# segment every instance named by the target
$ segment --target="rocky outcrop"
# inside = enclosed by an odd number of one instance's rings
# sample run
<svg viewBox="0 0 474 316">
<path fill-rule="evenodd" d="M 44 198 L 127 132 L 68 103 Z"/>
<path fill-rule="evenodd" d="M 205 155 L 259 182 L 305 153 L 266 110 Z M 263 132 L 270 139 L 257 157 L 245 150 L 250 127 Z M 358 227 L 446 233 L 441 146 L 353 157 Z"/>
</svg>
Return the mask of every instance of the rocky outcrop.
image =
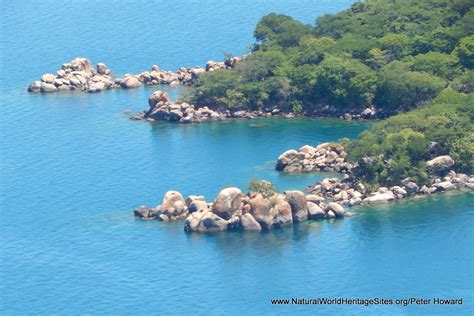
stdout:
<svg viewBox="0 0 474 316">
<path fill-rule="evenodd" d="M 280 155 L 275 166 L 276 170 L 288 173 L 310 172 L 323 171 L 332 171 L 345 173 L 350 171 L 353 166 L 345 161 L 346 153 L 342 145 L 334 143 L 324 143 L 314 147 L 306 145 L 297 150 L 289 150 Z"/>
<path fill-rule="evenodd" d="M 445 155 L 443 156 L 439 156 L 433 159 L 426 162 L 428 169 L 431 174 L 440 175 L 444 175 L 454 167 L 455 163 L 452 157 L 448 156 L 449 155 Z"/>
<path fill-rule="evenodd" d="M 210 121 L 220 121 L 233 118 L 246 119 L 252 119 L 258 117 L 281 116 L 289 115 L 280 112 L 273 114 L 270 108 L 267 112 L 259 111 L 234 111 L 226 110 L 223 112 L 219 112 L 211 109 L 205 106 L 199 108 L 194 105 L 183 102 L 171 102 L 168 94 L 169 93 L 157 90 L 148 99 L 149 109 L 143 111 L 136 115 L 131 116 L 131 120 L 146 120 L 151 122 L 158 121 L 165 121 L 183 123 L 183 124 L 198 123 Z"/>
<path fill-rule="evenodd" d="M 99 63 L 95 69 L 90 61 L 84 58 L 77 58 L 62 65 L 61 69 L 56 72 L 56 75 L 50 74 L 45 74 L 42 76 L 40 81 L 35 81 L 28 87 L 28 91 L 34 93 L 44 92 L 44 93 L 60 91 L 71 91 L 75 90 L 93 93 L 113 88 L 114 84 L 112 80 L 112 75 L 110 70 L 103 63 Z"/>
<path fill-rule="evenodd" d="M 62 65 L 61 69 L 56 72 L 56 75 L 50 74 L 44 74 L 39 81 L 35 81 L 28 87 L 28 91 L 33 93 L 78 90 L 91 93 L 95 93 L 114 88 L 132 89 L 144 85 L 169 85 L 173 87 L 181 84 L 188 85 L 199 78 L 201 74 L 223 68 L 232 68 L 244 58 L 242 57 L 231 57 L 222 62 L 209 61 L 206 65 L 206 70 L 198 66 L 188 68 L 182 67 L 176 72 L 160 70 L 159 66 L 153 65 L 151 71 L 147 71 L 137 74 L 127 74 L 120 78 L 112 80 L 114 76 L 104 63 L 98 63 L 95 69 L 89 59 L 83 58 L 77 58 L 69 62 Z"/>
<path fill-rule="evenodd" d="M 170 191 L 165 194 L 162 204 L 153 209 L 142 205 L 133 212 L 138 219 L 150 220 L 171 221 L 184 219 L 184 229 L 188 232 L 216 232 L 228 230 L 258 231 L 284 227 L 310 219 L 315 220 L 343 217 L 347 214 L 342 206 L 337 203 L 330 203 L 326 206 L 322 201 L 312 202 L 315 198 L 307 197 L 300 191 L 288 191 L 283 194 L 276 194 L 267 198 L 256 192 L 250 192 L 245 195 L 236 187 L 222 189 L 211 204 L 207 204 L 203 196 L 190 195 L 185 199 L 178 191 Z"/>
</svg>

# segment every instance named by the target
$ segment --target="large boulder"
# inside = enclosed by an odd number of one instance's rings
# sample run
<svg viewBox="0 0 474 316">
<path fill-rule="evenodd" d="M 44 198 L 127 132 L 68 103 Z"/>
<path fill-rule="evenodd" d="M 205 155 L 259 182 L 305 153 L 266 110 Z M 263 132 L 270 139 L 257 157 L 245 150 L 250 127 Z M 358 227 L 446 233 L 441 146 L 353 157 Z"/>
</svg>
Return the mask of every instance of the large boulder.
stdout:
<svg viewBox="0 0 474 316">
<path fill-rule="evenodd" d="M 152 94 L 150 96 L 148 99 L 148 102 L 151 109 L 153 107 L 160 102 L 162 102 L 165 104 L 169 102 L 170 101 L 169 96 L 167 92 L 159 91 L 160 90 L 156 91 Z"/>
<path fill-rule="evenodd" d="M 63 70 L 78 71 L 83 71 L 89 74 L 92 74 L 93 66 L 89 59 L 83 58 L 76 58 L 69 62 L 70 63 L 63 64 L 62 68 Z"/>
<path fill-rule="evenodd" d="M 389 192 L 385 193 L 378 193 L 374 195 L 368 197 L 362 200 L 365 203 L 371 204 L 386 203 L 395 199 L 395 197 L 393 193 L 392 192 Z"/>
<path fill-rule="evenodd" d="M 28 92 L 31 92 L 36 93 L 41 92 L 41 88 L 42 82 L 40 81 L 34 81 L 28 88 Z"/>
<path fill-rule="evenodd" d="M 207 212 L 201 217 L 200 222 L 197 228 L 197 231 L 202 232 L 216 232 L 228 230 L 227 229 L 228 224 L 227 221 L 215 214 L 210 212 Z"/>
<path fill-rule="evenodd" d="M 242 209 L 242 193 L 240 189 L 233 187 L 229 187 L 231 188 L 226 188 L 220 191 L 212 205 L 212 212 L 225 219 L 230 219 L 231 216 Z"/>
<path fill-rule="evenodd" d="M 327 211 L 333 211 L 333 212 L 336 216 L 337 217 L 344 217 L 346 212 L 345 211 L 343 207 L 339 204 L 334 202 L 329 202 L 327 206 Z"/>
<path fill-rule="evenodd" d="M 100 82 L 93 82 L 89 84 L 86 90 L 87 92 L 91 93 L 95 93 L 100 92 L 107 89 L 107 88 L 104 82 L 98 81 Z"/>
<path fill-rule="evenodd" d="M 180 192 L 174 191 L 168 191 L 165 195 L 162 203 L 159 207 L 159 213 L 166 215 L 170 218 L 177 218 L 185 216 L 187 213 L 187 207 L 185 201 L 183 197 Z"/>
<path fill-rule="evenodd" d="M 121 87 L 126 89 L 130 89 L 139 87 L 141 84 L 141 82 L 134 76 L 126 76 L 128 77 L 123 78 L 120 84 L 121 84 Z"/>
<path fill-rule="evenodd" d="M 274 222 L 274 226 L 278 227 L 282 227 L 292 225 L 293 220 L 292 210 L 290 204 L 286 200 L 286 196 L 278 194 L 271 198 L 272 207 L 272 211 L 275 215 Z"/>
<path fill-rule="evenodd" d="M 441 191 L 446 191 L 453 190 L 457 187 L 450 181 L 442 181 L 444 182 L 435 183 L 433 186 L 437 188 L 437 189 Z"/>
<path fill-rule="evenodd" d="M 205 211 L 209 210 L 209 206 L 208 205 L 205 201 L 201 200 L 193 200 L 188 206 L 188 212 L 191 213 L 200 211 L 204 210 Z"/>
<path fill-rule="evenodd" d="M 45 74 L 41 77 L 41 81 L 46 83 L 50 83 L 50 84 L 54 83 L 54 82 L 56 78 L 53 74 Z"/>
<path fill-rule="evenodd" d="M 228 226 L 227 221 L 209 211 L 198 211 L 200 212 L 195 212 L 189 215 L 186 219 L 184 225 L 184 230 L 188 232 L 216 232 L 223 231 L 227 230 Z"/>
<path fill-rule="evenodd" d="M 251 209 L 251 213 L 257 222 L 265 229 L 271 229 L 274 223 L 275 213 L 274 209 L 273 209 L 269 199 L 265 199 L 261 194 L 257 194 L 254 198 L 250 200 Z"/>
<path fill-rule="evenodd" d="M 293 222 L 300 222 L 308 220 L 308 208 L 306 199 L 304 193 L 300 191 L 295 190 L 291 190 L 285 192 L 286 199 L 290 206 L 292 211 Z"/>
<path fill-rule="evenodd" d="M 299 154 L 298 151 L 294 150 L 288 150 L 279 156 L 276 166 L 276 170 L 280 171 L 284 170 L 286 166 L 290 165 L 295 159 L 299 158 Z M 300 158 L 304 159 L 304 155 Z"/>
<path fill-rule="evenodd" d="M 246 213 L 242 215 L 240 220 L 241 222 L 242 229 L 245 231 L 261 231 L 262 229 L 262 227 L 258 221 L 249 213 Z"/>
<path fill-rule="evenodd" d="M 308 210 L 308 215 L 309 219 L 315 220 L 324 218 L 325 217 L 325 213 L 323 209 L 322 209 L 316 204 L 312 202 L 307 202 Z"/>
<path fill-rule="evenodd" d="M 96 70 L 99 75 L 109 75 L 111 72 L 104 63 L 98 63 L 96 67 Z"/>
<path fill-rule="evenodd" d="M 56 86 L 53 84 L 43 82 L 41 85 L 41 92 L 54 92 L 58 90 Z"/>
<path fill-rule="evenodd" d="M 446 173 L 453 168 L 455 162 L 452 157 L 448 156 L 449 155 L 445 155 L 443 156 L 439 156 L 433 159 L 426 162 L 429 171 L 433 174 L 444 174 Z"/>
</svg>

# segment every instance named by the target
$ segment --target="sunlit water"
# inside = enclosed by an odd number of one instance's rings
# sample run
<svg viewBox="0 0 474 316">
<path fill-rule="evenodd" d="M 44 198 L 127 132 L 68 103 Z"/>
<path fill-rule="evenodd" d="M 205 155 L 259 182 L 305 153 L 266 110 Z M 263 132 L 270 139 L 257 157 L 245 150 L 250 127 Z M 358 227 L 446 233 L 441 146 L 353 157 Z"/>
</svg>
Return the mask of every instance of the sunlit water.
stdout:
<svg viewBox="0 0 474 316">
<path fill-rule="evenodd" d="M 348 7 L 351 1 L 182 1 L 168 2 L 130 1 L 98 2 L 13 1 L 1 3 L 1 125 L 0 310 L 2 314 L 41 313 L 143 314 L 147 313 L 214 314 L 298 313 L 381 314 L 435 313 L 473 314 L 473 193 L 437 196 L 424 200 L 356 210 L 356 217 L 336 222 L 311 222 L 266 233 L 225 233 L 209 235 L 184 234 L 182 223 L 137 222 L 131 214 L 134 207 L 140 204 L 157 205 L 167 190 L 174 189 L 187 194 L 204 194 L 210 201 L 223 186 L 232 185 L 243 187 L 253 176 L 271 180 L 282 190 L 293 188 L 300 189 L 327 175 L 321 174 L 291 176 L 274 172 L 273 166 L 278 155 L 288 149 L 356 135 L 368 126 L 360 123 L 307 119 L 238 121 L 187 126 L 133 122 L 120 113 L 126 109 L 140 110 L 146 107 L 147 96 L 157 88 L 142 88 L 130 91 L 110 91 L 95 95 L 76 93 L 41 95 L 29 95 L 24 88 L 43 73 L 55 71 L 64 62 L 78 56 L 90 57 L 93 62 L 104 62 L 118 74 L 143 71 L 156 64 L 165 69 L 175 70 L 180 66 L 204 65 L 208 59 L 221 60 L 224 52 L 241 55 L 252 42 L 251 33 L 260 16 L 273 11 L 285 13 L 312 24 L 316 16 Z M 393 299 L 411 297 L 464 298 L 464 305 L 459 307 L 421 306 L 274 306 L 269 303 L 272 298 L 313 298 L 322 296 L 358 298 L 384 297 Z"/>
</svg>

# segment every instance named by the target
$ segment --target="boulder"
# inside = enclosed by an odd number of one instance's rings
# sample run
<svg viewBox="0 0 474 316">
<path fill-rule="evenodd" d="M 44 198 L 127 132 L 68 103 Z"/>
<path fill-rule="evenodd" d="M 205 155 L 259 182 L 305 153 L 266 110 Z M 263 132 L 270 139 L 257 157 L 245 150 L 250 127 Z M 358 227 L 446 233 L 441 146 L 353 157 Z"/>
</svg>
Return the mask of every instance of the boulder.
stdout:
<svg viewBox="0 0 474 316">
<path fill-rule="evenodd" d="M 262 227 L 256 219 L 249 213 L 246 213 L 242 215 L 240 220 L 241 222 L 242 229 L 245 231 L 261 231 L 262 229 Z"/>
<path fill-rule="evenodd" d="M 257 222 L 261 225 L 263 229 L 271 229 L 274 223 L 275 213 L 269 200 L 264 198 L 261 194 L 257 194 L 255 197 L 250 200 L 251 209 L 251 213 Z"/>
<path fill-rule="evenodd" d="M 389 192 L 385 193 L 378 193 L 364 199 L 363 200 L 364 203 L 373 204 L 382 203 L 386 203 L 395 199 L 395 197 L 393 193 L 392 192 Z"/>
<path fill-rule="evenodd" d="M 96 67 L 96 70 L 98 74 L 103 75 L 108 75 L 110 74 L 110 70 L 108 69 L 104 63 L 98 63 Z"/>
<path fill-rule="evenodd" d="M 223 231 L 227 230 L 228 225 L 227 221 L 215 214 L 210 212 L 205 212 L 203 216 L 200 218 L 200 222 L 197 228 L 197 231 L 202 232 L 216 232 Z"/>
<path fill-rule="evenodd" d="M 186 199 L 185 201 L 187 206 L 189 207 L 192 202 L 197 201 L 205 201 L 205 197 L 203 196 L 193 195 L 189 195 Z"/>
<path fill-rule="evenodd" d="M 158 214 L 157 213 L 155 209 L 144 206 L 141 206 L 134 210 L 134 215 L 137 217 L 141 219 L 156 219 Z"/>
<path fill-rule="evenodd" d="M 28 92 L 31 92 L 36 93 L 41 92 L 41 88 L 42 82 L 40 81 L 34 81 L 28 88 Z"/>
<path fill-rule="evenodd" d="M 433 159 L 426 162 L 429 171 L 433 174 L 444 174 L 446 173 L 454 166 L 455 162 L 452 157 L 448 156 L 449 155 L 445 155 L 443 156 L 439 156 Z"/>
<path fill-rule="evenodd" d="M 319 204 L 320 202 L 324 201 L 324 197 L 318 196 L 320 195 L 312 194 L 308 194 L 310 195 L 306 195 L 306 200 L 315 204 Z"/>
<path fill-rule="evenodd" d="M 141 83 L 135 76 L 129 76 L 124 78 L 123 78 L 120 84 L 122 88 L 129 89 L 140 87 Z"/>
<path fill-rule="evenodd" d="M 156 91 L 148 98 L 149 107 L 150 105 L 151 109 L 153 107 L 160 102 L 163 102 L 164 104 L 169 103 L 170 100 L 167 92 L 159 91 L 160 90 Z"/>
<path fill-rule="evenodd" d="M 91 93 L 95 93 L 100 92 L 107 89 L 105 83 L 101 82 L 94 82 L 90 84 L 89 84 L 86 90 L 87 92 Z"/>
<path fill-rule="evenodd" d="M 328 211 L 332 211 L 336 216 L 337 217 L 344 217 L 345 215 L 345 211 L 343 207 L 339 204 L 334 202 L 330 202 L 329 204 L 328 202 L 327 209 Z"/>
<path fill-rule="evenodd" d="M 292 210 L 290 204 L 286 200 L 284 195 L 276 195 L 272 197 L 271 196 L 270 200 L 273 206 L 272 211 L 275 215 L 274 222 L 274 226 L 281 227 L 292 225 L 293 221 Z"/>
<path fill-rule="evenodd" d="M 168 120 L 172 122 L 176 122 L 182 119 L 183 117 L 183 113 L 179 110 L 172 110 L 169 112 L 168 119 Z"/>
<path fill-rule="evenodd" d="M 183 197 L 180 192 L 174 191 L 168 191 L 165 195 L 162 203 L 159 207 L 159 212 L 166 215 L 171 218 L 179 217 L 185 215 L 187 212 L 187 207 L 185 201 Z"/>
<path fill-rule="evenodd" d="M 304 159 L 304 155 L 300 155 L 298 151 L 294 150 L 288 150 L 279 156 L 276 166 L 276 170 L 280 171 L 284 170 L 285 167 L 289 165 L 296 159 Z"/>
<path fill-rule="evenodd" d="M 208 205 L 205 201 L 201 200 L 193 200 L 188 206 L 188 212 L 191 213 L 197 212 L 200 211 L 207 211 L 209 210 L 209 206 Z"/>
<path fill-rule="evenodd" d="M 41 77 L 41 81 L 45 83 L 50 83 L 50 84 L 54 83 L 54 82 L 56 78 L 53 74 L 51 74 L 47 73 L 49 74 L 45 74 Z"/>
<path fill-rule="evenodd" d="M 304 193 L 300 191 L 294 190 L 284 192 L 286 199 L 290 206 L 292 212 L 293 222 L 300 222 L 308 220 L 308 208 L 306 199 Z"/>
<path fill-rule="evenodd" d="M 191 214 L 185 219 L 184 226 L 184 230 L 187 232 L 193 232 L 198 231 L 198 228 L 201 221 L 201 218 L 206 214 L 211 212 L 205 211 L 198 211 L 200 212 L 195 212 Z"/>
<path fill-rule="evenodd" d="M 406 183 L 405 181 L 404 187 L 407 193 L 407 195 L 411 195 L 415 194 L 419 191 L 419 187 L 416 183 L 411 181 L 407 181 Z"/>
<path fill-rule="evenodd" d="M 239 188 L 231 187 L 230 188 L 226 188 L 220 191 L 212 205 L 212 212 L 220 216 L 225 219 L 229 219 L 233 214 L 242 209 L 242 194 Z"/>
<path fill-rule="evenodd" d="M 443 182 L 435 183 L 433 186 L 437 188 L 437 189 L 441 191 L 446 191 L 453 190 L 457 187 L 450 181 L 445 181 Z"/>
<path fill-rule="evenodd" d="M 48 83 L 44 83 L 44 81 L 41 85 L 41 92 L 53 92 L 58 90 L 56 86 L 52 84 Z"/>
<path fill-rule="evenodd" d="M 307 202 L 308 210 L 308 215 L 309 219 L 315 220 L 320 219 L 325 217 L 325 212 L 316 204 L 312 202 Z"/>
</svg>

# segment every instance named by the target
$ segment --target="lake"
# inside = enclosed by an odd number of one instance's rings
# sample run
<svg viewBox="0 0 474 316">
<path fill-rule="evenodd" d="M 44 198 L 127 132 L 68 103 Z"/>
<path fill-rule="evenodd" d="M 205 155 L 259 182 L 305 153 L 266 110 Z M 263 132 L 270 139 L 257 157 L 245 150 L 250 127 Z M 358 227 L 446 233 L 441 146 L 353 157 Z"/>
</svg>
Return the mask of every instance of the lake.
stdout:
<svg viewBox="0 0 474 316">
<path fill-rule="evenodd" d="M 166 191 L 173 189 L 186 194 L 204 194 L 209 202 L 221 188 L 230 185 L 243 187 L 254 177 L 270 180 L 281 190 L 302 189 L 329 174 L 284 175 L 273 170 L 279 154 L 288 149 L 355 136 L 369 126 L 363 123 L 315 119 L 261 119 L 187 125 L 130 121 L 122 112 L 126 109 L 138 111 L 147 107 L 147 97 L 159 87 L 109 91 L 98 94 L 69 93 L 42 95 L 27 94 L 26 87 L 44 73 L 56 71 L 62 64 L 78 56 L 105 63 L 118 75 L 147 70 L 155 63 L 163 69 L 175 70 L 181 66 L 205 65 L 208 60 L 222 60 L 224 53 L 243 54 L 253 42 L 252 32 L 260 17 L 271 12 L 285 13 L 308 23 L 314 23 L 315 17 L 347 8 L 353 1 L 268 0 L 264 1 L 109 1 L 105 2 L 81 1 L 59 3 L 48 1 L 11 1 L 1 3 L 1 108 L 0 167 L 1 172 L 0 255 L 0 310 L 3 315 L 28 314 L 275 314 L 347 314 L 402 315 L 415 313 L 468 315 L 474 312 L 473 294 L 474 194 L 467 192 L 433 196 L 420 201 L 405 201 L 385 206 L 353 209 L 355 217 L 337 221 L 308 222 L 289 228 L 260 233 L 229 232 L 205 235 L 183 233 L 183 223 L 142 222 L 134 219 L 132 209 L 141 204 L 158 205 Z M 463 298 L 463 306 L 376 306 L 272 305 L 270 299 L 313 298 L 319 297 L 376 298 Z M 170 90 L 174 98 L 179 90 Z"/>
</svg>

